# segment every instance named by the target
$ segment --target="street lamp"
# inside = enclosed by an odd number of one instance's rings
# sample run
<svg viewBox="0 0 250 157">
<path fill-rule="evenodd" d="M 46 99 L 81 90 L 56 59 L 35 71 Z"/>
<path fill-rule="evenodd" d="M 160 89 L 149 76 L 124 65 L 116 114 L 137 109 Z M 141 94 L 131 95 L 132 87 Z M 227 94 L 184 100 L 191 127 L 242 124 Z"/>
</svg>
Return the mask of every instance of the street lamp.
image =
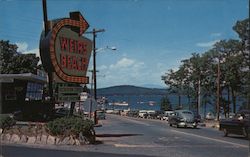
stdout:
<svg viewBox="0 0 250 157">
<path fill-rule="evenodd" d="M 115 50 L 113 51 L 117 50 L 117 48 L 113 46 L 111 47 L 107 46 L 102 48 L 96 49 L 96 53 L 106 49 Z"/>
<path fill-rule="evenodd" d="M 91 34 L 89 33 L 93 34 L 93 72 L 94 88 L 94 97 L 95 101 L 97 99 L 96 88 L 96 53 L 101 50 L 103 49 L 107 49 L 116 50 L 116 48 L 114 47 L 108 47 L 108 46 L 104 48 L 96 49 L 96 40 L 95 40 L 97 36 L 97 33 L 104 32 L 106 31 L 103 29 L 95 29 L 95 27 L 92 31 L 88 32 L 85 33 L 87 34 Z"/>
<path fill-rule="evenodd" d="M 95 49 L 93 52 L 93 73 L 94 87 L 94 99 L 97 100 L 97 94 L 96 90 L 97 92 L 97 87 L 96 74 L 97 70 L 96 72 L 96 53 L 98 53 L 102 51 L 102 50 L 109 49 L 114 51 L 118 49 L 115 47 L 111 47 L 107 46 L 103 48 Z"/>
</svg>

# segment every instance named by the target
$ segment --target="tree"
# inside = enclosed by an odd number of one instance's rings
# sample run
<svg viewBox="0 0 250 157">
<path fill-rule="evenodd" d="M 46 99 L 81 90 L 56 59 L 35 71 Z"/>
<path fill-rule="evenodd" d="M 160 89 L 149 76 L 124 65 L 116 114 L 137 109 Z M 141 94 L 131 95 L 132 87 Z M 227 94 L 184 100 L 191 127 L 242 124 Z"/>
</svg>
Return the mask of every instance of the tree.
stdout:
<svg viewBox="0 0 250 157">
<path fill-rule="evenodd" d="M 164 111 L 171 110 L 172 110 L 172 106 L 170 102 L 168 97 L 166 96 L 161 99 L 161 104 L 160 109 Z"/>
<path fill-rule="evenodd" d="M 213 49 L 218 53 L 218 57 L 220 62 L 221 79 L 220 80 L 221 91 L 227 89 L 229 96 L 229 91 L 231 91 L 233 107 L 233 111 L 235 114 L 236 110 L 236 101 L 237 93 L 240 93 L 242 84 L 242 74 L 241 70 L 243 67 L 242 63 L 243 61 L 243 57 L 241 53 L 242 51 L 242 44 L 237 40 L 233 40 L 231 39 L 227 41 L 225 40 L 220 41 L 215 44 Z M 224 112 L 229 112 L 229 108 L 230 100 L 228 95 L 228 99 L 227 102 L 228 107 L 224 106 L 221 106 L 225 109 Z M 220 103 L 225 105 L 227 103 Z"/>
<path fill-rule="evenodd" d="M 10 44 L 9 41 L 5 41 L 1 40 L 0 43 L 0 62 L 1 60 L 0 69 L 0 73 L 2 74 L 6 74 L 29 73 L 33 73 L 35 74 L 37 69 L 39 68 L 38 66 L 39 58 L 34 55 L 36 54 L 22 54 L 17 52 L 17 45 L 13 44 Z"/>
<path fill-rule="evenodd" d="M 246 19 L 245 19 L 241 21 L 237 21 L 235 25 L 233 26 L 233 30 L 238 33 L 239 37 L 243 40 L 245 40 L 249 39 L 250 35 L 249 37 L 249 18 L 248 18 Z"/>
<path fill-rule="evenodd" d="M 250 29 L 249 18 L 246 19 L 241 21 L 237 21 L 235 25 L 233 26 L 233 30 L 238 33 L 239 37 L 241 40 L 243 48 L 242 54 L 243 56 L 243 60 L 242 64 L 245 66 L 242 71 L 243 75 L 244 73 L 243 80 L 242 79 L 243 83 L 242 93 L 246 99 L 246 103 L 249 109 L 250 109 L 250 73 L 249 74 L 250 66 Z"/>
<path fill-rule="evenodd" d="M 182 60 L 182 65 L 175 71 L 171 69 L 162 78 L 165 82 L 171 92 L 176 94 L 180 97 L 182 95 L 187 95 L 190 105 L 196 104 L 194 108 L 198 109 L 199 104 L 203 103 L 204 105 L 209 104 L 216 104 L 216 98 L 220 101 L 219 103 L 224 110 L 224 114 L 229 113 L 230 109 L 230 104 L 233 103 L 233 111 L 236 112 L 236 105 L 238 97 L 243 96 L 244 98 L 242 104 L 247 104 L 250 109 L 250 72 L 249 74 L 250 66 L 250 55 L 249 48 L 250 50 L 249 29 L 249 18 L 242 21 L 238 21 L 233 28 L 239 35 L 241 41 L 232 39 L 226 40 L 222 40 L 214 44 L 213 48 L 204 53 L 193 53 L 189 59 Z M 227 91 L 227 99 L 223 94 Z M 194 100 L 191 103 L 190 99 Z"/>
</svg>

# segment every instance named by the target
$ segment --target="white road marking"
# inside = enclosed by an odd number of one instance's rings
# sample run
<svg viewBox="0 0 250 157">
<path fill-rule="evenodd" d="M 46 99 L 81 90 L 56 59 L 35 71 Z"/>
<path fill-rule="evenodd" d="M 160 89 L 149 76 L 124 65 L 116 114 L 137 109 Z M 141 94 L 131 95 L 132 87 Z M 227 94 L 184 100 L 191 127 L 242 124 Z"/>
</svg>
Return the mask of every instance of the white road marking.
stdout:
<svg viewBox="0 0 250 157">
<path fill-rule="evenodd" d="M 128 144 L 114 144 L 115 147 L 120 147 L 133 148 L 153 148 L 158 146 L 155 145 L 142 145 Z"/>
<path fill-rule="evenodd" d="M 174 130 L 170 130 L 173 132 L 179 133 L 187 135 L 194 136 L 196 137 L 205 139 L 218 142 L 223 143 L 229 144 L 232 145 L 239 147 L 247 148 L 250 146 L 241 144 L 231 142 L 218 139 L 216 139 L 208 137 L 198 135 L 190 133 L 188 133 L 180 131 Z"/>
<path fill-rule="evenodd" d="M 134 144 L 114 144 L 115 147 L 131 148 L 181 148 L 179 147 L 184 148 L 195 148 L 193 147 L 199 148 L 197 147 L 202 148 L 215 147 L 219 147 L 215 145 L 194 145 L 196 146 L 192 145 L 167 145 L 169 146 L 165 145 L 150 145 Z M 223 146 L 226 147 L 231 148 L 235 146 Z"/>
</svg>

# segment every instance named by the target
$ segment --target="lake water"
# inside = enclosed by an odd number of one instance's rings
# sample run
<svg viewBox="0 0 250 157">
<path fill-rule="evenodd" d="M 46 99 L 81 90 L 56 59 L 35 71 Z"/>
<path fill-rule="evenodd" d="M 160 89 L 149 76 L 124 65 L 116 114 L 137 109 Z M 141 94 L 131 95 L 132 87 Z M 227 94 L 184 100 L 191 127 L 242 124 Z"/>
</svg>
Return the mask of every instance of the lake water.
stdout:
<svg viewBox="0 0 250 157">
<path fill-rule="evenodd" d="M 122 110 L 126 109 L 137 110 L 160 110 L 161 99 L 165 96 L 161 95 L 125 95 L 121 96 L 117 95 L 112 95 L 114 96 L 106 96 L 107 99 L 108 97 L 108 103 L 106 106 L 107 109 L 117 109 Z M 216 103 L 214 104 L 207 104 L 205 109 L 204 105 L 203 107 L 202 105 L 200 109 L 200 113 L 203 117 L 207 112 L 214 112 Z M 178 97 L 179 96 L 171 94 L 173 95 L 168 95 L 168 97 L 172 106 L 172 108 L 174 108 L 178 107 Z M 190 109 L 194 111 L 195 111 L 195 108 L 190 107 L 188 103 L 188 98 L 184 96 L 182 96 L 181 99 L 181 103 L 184 109 Z M 127 102 L 128 104 L 128 106 L 123 106 L 111 105 L 116 102 Z M 239 108 L 242 102 L 239 98 L 237 101 L 237 109 Z"/>
</svg>

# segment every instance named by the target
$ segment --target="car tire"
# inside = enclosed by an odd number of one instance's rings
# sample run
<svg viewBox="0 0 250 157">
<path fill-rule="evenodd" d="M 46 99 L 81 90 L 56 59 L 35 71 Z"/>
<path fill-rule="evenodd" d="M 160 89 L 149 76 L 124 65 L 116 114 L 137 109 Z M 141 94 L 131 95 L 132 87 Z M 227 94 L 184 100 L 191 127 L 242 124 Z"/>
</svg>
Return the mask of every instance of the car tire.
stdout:
<svg viewBox="0 0 250 157">
<path fill-rule="evenodd" d="M 193 129 L 196 129 L 197 127 L 198 126 L 193 126 Z"/>
<path fill-rule="evenodd" d="M 172 124 L 170 124 L 168 125 L 172 127 Z"/>
<path fill-rule="evenodd" d="M 223 128 L 225 129 L 223 129 L 224 137 L 227 137 L 228 136 L 228 132 L 227 129 Z"/>
<path fill-rule="evenodd" d="M 249 136 L 246 128 L 244 128 L 246 127 L 242 128 L 242 133 L 245 138 L 249 138 Z"/>
</svg>

